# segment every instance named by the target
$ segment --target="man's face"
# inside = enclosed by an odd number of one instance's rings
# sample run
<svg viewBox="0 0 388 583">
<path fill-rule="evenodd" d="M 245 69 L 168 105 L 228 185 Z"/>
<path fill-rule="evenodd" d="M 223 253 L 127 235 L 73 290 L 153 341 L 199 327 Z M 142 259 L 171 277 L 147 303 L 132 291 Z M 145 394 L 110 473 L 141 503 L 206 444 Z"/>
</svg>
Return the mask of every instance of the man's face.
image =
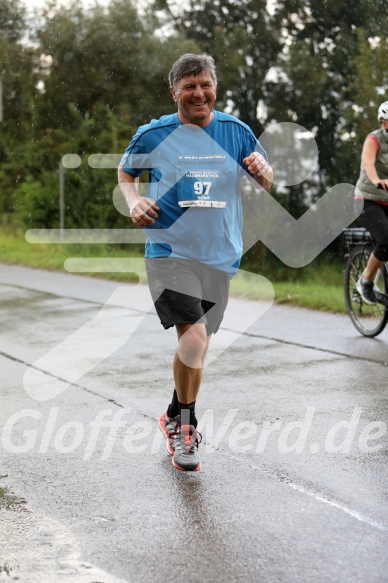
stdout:
<svg viewBox="0 0 388 583">
<path fill-rule="evenodd" d="M 199 74 L 186 76 L 178 81 L 177 87 L 169 89 L 178 108 L 178 115 L 181 122 L 194 124 L 203 127 L 209 124 L 213 117 L 212 111 L 216 97 L 216 86 L 210 74 L 204 70 Z"/>
</svg>

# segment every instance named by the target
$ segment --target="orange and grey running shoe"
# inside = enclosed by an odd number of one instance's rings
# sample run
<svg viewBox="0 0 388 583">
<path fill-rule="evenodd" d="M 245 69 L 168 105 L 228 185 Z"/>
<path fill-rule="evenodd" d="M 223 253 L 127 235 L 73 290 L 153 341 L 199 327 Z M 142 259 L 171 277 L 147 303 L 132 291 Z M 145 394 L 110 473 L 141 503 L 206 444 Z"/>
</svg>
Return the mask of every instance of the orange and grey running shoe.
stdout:
<svg viewBox="0 0 388 583">
<path fill-rule="evenodd" d="M 199 471 L 201 467 L 201 463 L 198 454 L 198 445 L 202 440 L 202 436 L 193 425 L 184 425 L 179 427 L 178 431 L 174 438 L 175 441 L 172 462 L 175 468 L 184 471 Z"/>
<path fill-rule="evenodd" d="M 180 421 L 180 415 L 178 415 L 174 418 L 168 416 L 168 410 L 159 418 L 159 426 L 161 430 L 165 436 L 167 441 L 167 451 L 172 455 L 174 454 L 175 438 L 179 429 Z"/>
</svg>

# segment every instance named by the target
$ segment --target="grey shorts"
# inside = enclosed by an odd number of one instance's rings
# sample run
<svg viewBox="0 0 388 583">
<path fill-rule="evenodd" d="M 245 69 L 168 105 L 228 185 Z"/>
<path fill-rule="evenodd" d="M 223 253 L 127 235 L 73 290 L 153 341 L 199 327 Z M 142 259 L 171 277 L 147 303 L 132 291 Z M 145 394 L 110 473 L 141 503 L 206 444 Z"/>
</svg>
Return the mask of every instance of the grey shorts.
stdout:
<svg viewBox="0 0 388 583">
<path fill-rule="evenodd" d="M 228 300 L 229 288 L 229 278 L 225 273 L 194 260 L 189 260 L 168 257 L 166 258 L 146 258 L 145 262 L 149 286 L 156 310 L 161 322 L 165 329 L 169 328 L 177 324 L 205 323 L 207 336 L 217 332 L 222 321 Z"/>
</svg>

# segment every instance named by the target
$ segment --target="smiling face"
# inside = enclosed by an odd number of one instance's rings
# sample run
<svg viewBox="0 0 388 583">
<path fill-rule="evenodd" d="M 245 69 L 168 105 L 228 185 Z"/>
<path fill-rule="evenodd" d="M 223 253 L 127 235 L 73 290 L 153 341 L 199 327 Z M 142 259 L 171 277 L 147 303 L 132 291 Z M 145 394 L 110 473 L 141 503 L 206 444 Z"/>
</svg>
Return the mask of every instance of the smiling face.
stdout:
<svg viewBox="0 0 388 583">
<path fill-rule="evenodd" d="M 189 123 L 204 127 L 212 121 L 213 117 L 212 112 L 216 97 L 216 86 L 211 75 L 207 71 L 203 71 L 197 75 L 191 74 L 180 79 L 176 87 L 170 88 L 173 98 L 178 108 L 178 117 L 182 123 Z"/>
</svg>

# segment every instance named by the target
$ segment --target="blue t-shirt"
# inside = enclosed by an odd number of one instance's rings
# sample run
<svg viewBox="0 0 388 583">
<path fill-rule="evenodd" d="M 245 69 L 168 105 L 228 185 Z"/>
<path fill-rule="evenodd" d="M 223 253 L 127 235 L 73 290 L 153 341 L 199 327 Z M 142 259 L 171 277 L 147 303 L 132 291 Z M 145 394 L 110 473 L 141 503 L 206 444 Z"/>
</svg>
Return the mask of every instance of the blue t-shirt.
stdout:
<svg viewBox="0 0 388 583">
<path fill-rule="evenodd" d="M 213 120 L 204 128 L 180 122 L 177 114 L 167 115 L 140 127 L 132 139 L 120 162 L 124 170 L 137 178 L 145 169 L 149 169 L 149 182 L 147 196 L 158 203 L 160 210 L 154 224 L 144 229 L 149 237 L 146 244 L 146 257 L 166 257 L 171 256 L 197 260 L 219 270 L 225 271 L 232 277 L 238 268 L 243 250 L 242 235 L 242 213 L 240 181 L 244 172 L 248 171 L 242 160 L 254 151 L 258 151 L 267 159 L 265 152 L 248 126 L 231 115 L 215 111 Z"/>
</svg>

